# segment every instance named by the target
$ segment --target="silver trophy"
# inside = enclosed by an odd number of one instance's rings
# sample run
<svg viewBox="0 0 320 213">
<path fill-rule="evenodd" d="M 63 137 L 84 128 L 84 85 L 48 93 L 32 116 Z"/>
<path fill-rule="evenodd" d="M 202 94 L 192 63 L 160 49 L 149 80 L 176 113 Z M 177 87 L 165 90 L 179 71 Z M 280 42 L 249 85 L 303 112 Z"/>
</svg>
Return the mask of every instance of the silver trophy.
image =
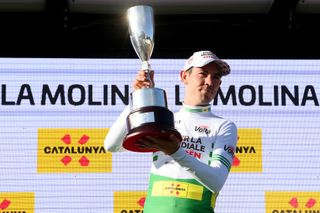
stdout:
<svg viewBox="0 0 320 213">
<path fill-rule="evenodd" d="M 137 146 L 136 143 L 139 139 L 147 136 L 151 136 L 163 139 L 168 139 L 171 134 L 174 134 L 177 138 L 181 139 L 181 135 L 174 127 L 174 117 L 172 112 L 167 107 L 167 103 L 166 92 L 159 88 L 154 88 L 154 84 L 149 87 L 136 90 L 130 94 L 131 107 L 131 111 L 126 120 L 128 132 L 124 140 L 123 145 L 127 150 L 138 152 L 153 152 L 159 150 L 151 149 L 142 149 Z M 150 72 L 151 68 L 149 61 L 153 51 L 154 45 L 154 19 L 152 7 L 144 5 L 130 7 L 127 11 L 129 26 L 129 31 L 131 43 L 136 53 L 142 62 L 142 69 L 146 72 L 147 76 L 150 80 Z"/>
<path fill-rule="evenodd" d="M 136 53 L 142 62 L 142 70 L 146 71 L 149 77 L 149 72 L 151 69 L 149 62 L 148 62 L 152 54 L 154 46 L 154 20 L 153 11 L 152 7 L 143 5 L 138 5 L 140 6 L 135 6 L 128 9 L 127 13 L 129 25 L 129 31 L 131 43 Z"/>
</svg>

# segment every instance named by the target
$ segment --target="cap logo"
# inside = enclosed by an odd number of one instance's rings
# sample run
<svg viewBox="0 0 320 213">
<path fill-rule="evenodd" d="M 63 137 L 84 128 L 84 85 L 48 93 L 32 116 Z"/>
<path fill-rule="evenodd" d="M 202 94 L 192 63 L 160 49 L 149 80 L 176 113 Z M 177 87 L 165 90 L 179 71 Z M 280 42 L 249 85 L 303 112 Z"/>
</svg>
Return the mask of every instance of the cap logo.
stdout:
<svg viewBox="0 0 320 213">
<path fill-rule="evenodd" d="M 208 52 L 202 52 L 200 56 L 205 59 L 206 58 L 218 59 L 216 55 L 215 56 L 212 52 L 206 51 Z"/>
</svg>

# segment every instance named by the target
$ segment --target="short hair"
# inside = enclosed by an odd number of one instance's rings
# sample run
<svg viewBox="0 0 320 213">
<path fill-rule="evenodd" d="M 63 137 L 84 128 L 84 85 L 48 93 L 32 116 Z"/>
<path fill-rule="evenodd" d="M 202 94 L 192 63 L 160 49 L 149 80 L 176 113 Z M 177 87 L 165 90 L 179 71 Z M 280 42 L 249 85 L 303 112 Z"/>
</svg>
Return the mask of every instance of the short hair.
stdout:
<svg viewBox="0 0 320 213">
<path fill-rule="evenodd" d="M 191 74 L 193 70 L 193 67 L 190 67 L 190 68 L 185 71 L 188 72 Z"/>
</svg>

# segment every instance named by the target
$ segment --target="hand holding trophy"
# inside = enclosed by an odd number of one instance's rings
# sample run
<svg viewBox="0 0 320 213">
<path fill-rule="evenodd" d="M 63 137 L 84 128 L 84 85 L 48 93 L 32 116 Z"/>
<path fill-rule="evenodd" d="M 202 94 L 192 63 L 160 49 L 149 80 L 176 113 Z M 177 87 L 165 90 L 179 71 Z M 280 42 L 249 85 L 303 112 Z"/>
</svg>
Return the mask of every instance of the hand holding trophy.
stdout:
<svg viewBox="0 0 320 213">
<path fill-rule="evenodd" d="M 138 140 L 147 136 L 150 136 L 162 139 L 169 139 L 170 135 L 174 134 L 177 138 L 181 139 L 181 135 L 174 127 L 174 117 L 172 112 L 167 107 L 166 92 L 162 89 L 158 88 L 154 88 L 154 84 L 149 87 L 136 90 L 130 94 L 131 110 L 126 120 L 127 124 L 128 133 L 125 138 L 123 143 L 123 147 L 130 151 L 139 152 L 154 152 L 159 150 L 154 149 L 140 148 L 135 144 Z M 132 45 L 136 53 L 142 62 L 142 70 L 145 70 L 148 79 L 150 79 L 150 73 L 151 67 L 148 61 L 152 55 L 154 44 L 154 20 L 152 7 L 144 5 L 132 6 L 127 11 L 129 26 L 129 32 Z"/>
</svg>

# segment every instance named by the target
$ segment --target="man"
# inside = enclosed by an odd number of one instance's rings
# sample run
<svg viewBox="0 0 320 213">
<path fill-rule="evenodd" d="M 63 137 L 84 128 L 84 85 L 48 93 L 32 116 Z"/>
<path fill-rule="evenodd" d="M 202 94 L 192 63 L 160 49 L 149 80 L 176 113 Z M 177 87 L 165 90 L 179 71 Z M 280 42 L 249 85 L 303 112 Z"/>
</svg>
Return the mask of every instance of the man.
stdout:
<svg viewBox="0 0 320 213">
<path fill-rule="evenodd" d="M 221 77 L 229 74 L 230 70 L 229 65 L 220 59 L 210 51 L 200 51 L 194 53 L 187 61 L 183 69 L 180 73 L 181 80 L 185 86 L 185 93 L 183 105 L 181 110 L 175 114 L 175 127 L 181 134 L 183 139 L 180 141 L 172 135 L 170 141 L 166 141 L 150 137 L 146 137 L 138 142 L 139 148 L 153 148 L 161 150 L 153 154 L 153 162 L 151 170 L 148 193 L 144 208 L 144 213 L 210 213 L 214 212 L 215 202 L 219 192 L 222 188 L 227 178 L 232 164 L 237 138 L 237 129 L 234 123 L 230 121 L 217 116 L 211 112 L 211 102 L 217 93 L 221 83 Z M 123 150 L 122 146 L 122 142 L 127 132 L 125 124 L 125 119 L 129 112 L 128 107 L 116 121 L 109 132 L 105 142 L 106 149 L 110 151 L 118 151 Z M 137 89 L 150 86 L 153 82 L 148 81 L 144 71 L 140 71 L 134 82 L 134 88 Z M 153 81 L 153 72 L 150 79 Z"/>
</svg>

